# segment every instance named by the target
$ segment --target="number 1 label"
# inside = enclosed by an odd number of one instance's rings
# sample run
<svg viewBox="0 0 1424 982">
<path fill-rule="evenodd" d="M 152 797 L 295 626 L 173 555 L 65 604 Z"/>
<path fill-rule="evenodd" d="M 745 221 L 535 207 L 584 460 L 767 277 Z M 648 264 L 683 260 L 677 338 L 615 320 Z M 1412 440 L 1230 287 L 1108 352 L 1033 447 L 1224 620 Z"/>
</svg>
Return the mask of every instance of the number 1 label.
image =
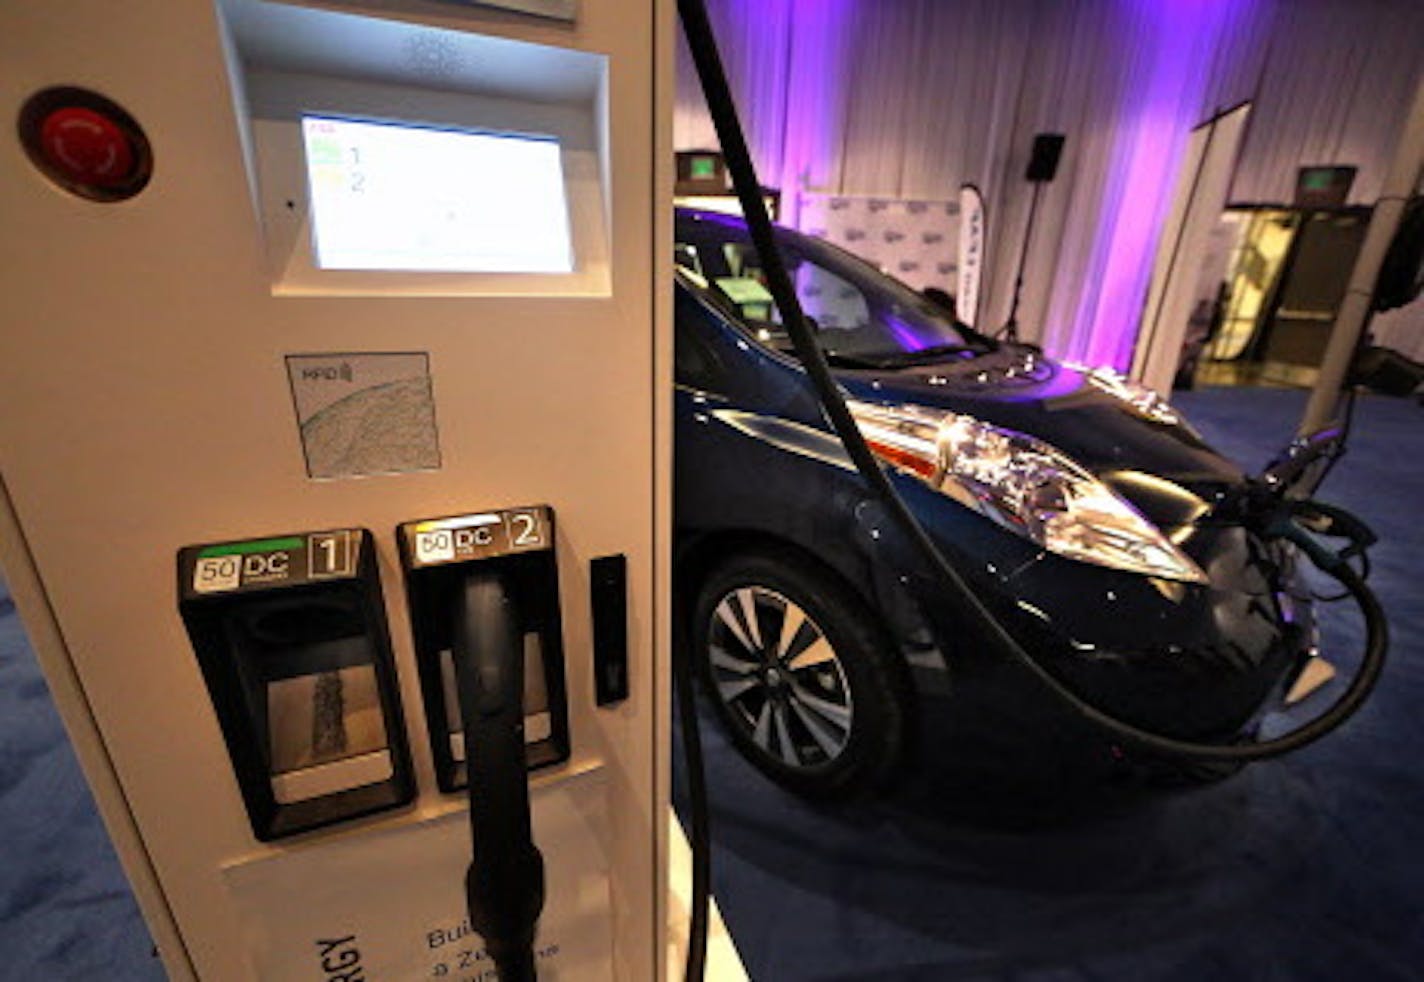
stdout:
<svg viewBox="0 0 1424 982">
<path fill-rule="evenodd" d="M 348 530 L 331 533 L 320 533 L 309 536 L 308 547 L 309 576 L 313 579 L 346 576 L 353 574 L 352 563 L 351 534 Z"/>
</svg>

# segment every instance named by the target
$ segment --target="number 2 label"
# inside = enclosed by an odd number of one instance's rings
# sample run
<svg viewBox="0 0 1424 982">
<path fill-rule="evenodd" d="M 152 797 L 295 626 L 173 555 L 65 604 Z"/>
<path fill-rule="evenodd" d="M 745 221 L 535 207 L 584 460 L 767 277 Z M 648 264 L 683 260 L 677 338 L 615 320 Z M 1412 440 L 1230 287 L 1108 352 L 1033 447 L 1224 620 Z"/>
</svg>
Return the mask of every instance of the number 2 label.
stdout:
<svg viewBox="0 0 1424 982">
<path fill-rule="evenodd" d="M 516 549 L 525 549 L 542 547 L 546 544 L 544 540 L 543 531 L 536 515 L 528 512 L 517 512 L 510 515 L 511 533 L 511 546 Z"/>
</svg>

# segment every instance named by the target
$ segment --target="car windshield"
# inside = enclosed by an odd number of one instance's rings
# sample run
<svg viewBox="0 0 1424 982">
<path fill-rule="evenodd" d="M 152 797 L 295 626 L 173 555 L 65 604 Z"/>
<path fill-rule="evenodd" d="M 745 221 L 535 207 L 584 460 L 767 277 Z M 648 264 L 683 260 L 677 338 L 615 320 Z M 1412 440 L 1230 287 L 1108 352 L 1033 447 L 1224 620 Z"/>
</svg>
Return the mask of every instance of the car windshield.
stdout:
<svg viewBox="0 0 1424 982">
<path fill-rule="evenodd" d="M 778 242 L 805 314 L 812 320 L 828 353 L 844 362 L 860 361 L 870 364 L 887 364 L 914 360 L 917 356 L 959 351 L 972 355 L 978 348 L 957 329 L 951 316 L 931 301 L 857 257 L 827 243 L 779 227 Z M 752 335 L 765 344 L 784 351 L 792 348 L 780 313 L 766 288 L 762 265 L 742 220 L 723 216 L 682 214 L 677 221 L 676 263 L 688 280 L 721 309 L 736 314 Z"/>
</svg>

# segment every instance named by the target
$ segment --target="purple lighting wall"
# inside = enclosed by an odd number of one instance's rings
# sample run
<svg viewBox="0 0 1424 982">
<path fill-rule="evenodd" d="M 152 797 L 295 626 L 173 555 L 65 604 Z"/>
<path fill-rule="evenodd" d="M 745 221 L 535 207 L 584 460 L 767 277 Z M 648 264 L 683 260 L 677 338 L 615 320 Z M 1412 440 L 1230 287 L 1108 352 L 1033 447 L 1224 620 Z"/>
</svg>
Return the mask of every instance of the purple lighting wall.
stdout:
<svg viewBox="0 0 1424 982">
<path fill-rule="evenodd" d="M 851 34 L 853 0 L 792 0 L 792 21 L 796 43 L 790 47 L 790 75 L 787 101 L 784 162 L 779 188 L 821 187 L 830 180 L 832 166 L 838 153 L 846 102 L 844 89 L 846 48 Z M 783 200 L 787 207 L 784 219 L 788 224 L 797 225 L 799 202 L 797 194 L 789 194 Z"/>
<path fill-rule="evenodd" d="M 1071 202 L 1055 248 L 1052 217 L 1036 231 L 1035 254 L 1060 260 L 1031 268 L 1028 289 L 1045 291 L 1050 299 L 1041 329 L 1053 354 L 1093 364 L 1129 368 L 1162 225 L 1170 209 L 1189 132 L 1214 110 L 1212 67 L 1245 38 L 1261 36 L 1249 26 L 1274 9 L 1273 0 L 1047 0 L 1002 5 L 991 0 L 900 0 L 816 0 L 713 0 L 710 7 L 763 182 L 783 189 L 782 222 L 800 225 L 798 187 L 833 187 L 848 194 L 885 193 L 885 186 L 859 187 L 845 172 L 847 131 L 875 130 L 847 114 L 917 96 L 915 79 L 888 71 L 885 50 L 869 58 L 866 45 L 903 45 L 907 59 L 925 55 L 911 12 L 942 28 L 950 21 L 973 33 L 974 84 L 946 91 L 945 126 L 982 119 L 941 151 L 950 156 L 943 173 L 982 183 L 990 197 L 990 215 L 1005 223 L 1028 193 L 1017 152 L 1039 128 L 1066 131 L 1068 158 L 1094 161 L 1091 167 L 1072 168 L 1047 194 Z M 1107 89 L 1073 95 L 1082 105 L 1040 96 L 1038 111 L 1019 120 L 1015 114 L 1023 65 L 997 65 L 995 51 L 1012 58 L 1016 43 L 1074 45 L 1068 79 L 1090 71 Z M 992 228 L 987 311 L 1005 310 L 1020 231 L 1006 224 Z M 922 182 L 902 189 L 908 197 L 931 197 L 952 192 Z M 700 125 L 690 107 L 683 119 L 686 133 Z M 940 4 L 963 7 L 961 15 L 946 19 Z M 903 152 L 907 160 L 918 152 L 913 131 Z M 999 128 L 999 119 L 1018 119 L 1011 135 Z M 921 128 L 941 124 L 918 109 Z M 989 106 L 1008 106 L 1011 116 L 995 116 Z"/>
<path fill-rule="evenodd" d="M 796 187 L 824 185 L 829 179 L 838 156 L 847 95 L 844 87 L 852 52 L 847 49 L 853 35 L 852 20 L 857 0 L 720 0 L 710 7 L 728 61 L 736 96 L 762 183 L 784 189 L 782 222 L 796 226 L 798 205 Z M 740 66 L 736 61 L 742 50 L 761 56 Z"/>
<path fill-rule="evenodd" d="M 1091 365 L 1103 365 L 1125 370 L 1130 367 L 1135 339 L 1149 283 L 1158 237 L 1171 203 L 1188 133 L 1210 109 L 1204 109 L 1212 51 L 1248 5 L 1226 0 L 1117 0 L 1117 11 L 1130 25 L 1130 34 L 1146 42 L 1134 53 L 1133 78 L 1117 119 L 1108 121 L 1115 131 L 1111 162 L 1105 176 L 1099 228 L 1069 337 L 1067 356 Z"/>
</svg>

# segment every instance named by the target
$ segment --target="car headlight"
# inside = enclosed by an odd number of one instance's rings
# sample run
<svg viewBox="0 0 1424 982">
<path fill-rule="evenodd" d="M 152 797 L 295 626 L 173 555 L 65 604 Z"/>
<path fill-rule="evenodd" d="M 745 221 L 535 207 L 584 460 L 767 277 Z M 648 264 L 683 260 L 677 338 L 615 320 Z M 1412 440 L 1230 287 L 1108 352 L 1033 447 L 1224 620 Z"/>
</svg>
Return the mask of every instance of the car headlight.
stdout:
<svg viewBox="0 0 1424 982">
<path fill-rule="evenodd" d="M 922 479 L 930 486 L 1057 555 L 1149 576 L 1194 583 L 1207 583 L 1206 574 L 1134 508 L 1070 457 L 1043 441 L 960 414 L 913 405 L 883 405 L 851 400 L 847 403 L 870 449 L 885 461 Z"/>
</svg>

